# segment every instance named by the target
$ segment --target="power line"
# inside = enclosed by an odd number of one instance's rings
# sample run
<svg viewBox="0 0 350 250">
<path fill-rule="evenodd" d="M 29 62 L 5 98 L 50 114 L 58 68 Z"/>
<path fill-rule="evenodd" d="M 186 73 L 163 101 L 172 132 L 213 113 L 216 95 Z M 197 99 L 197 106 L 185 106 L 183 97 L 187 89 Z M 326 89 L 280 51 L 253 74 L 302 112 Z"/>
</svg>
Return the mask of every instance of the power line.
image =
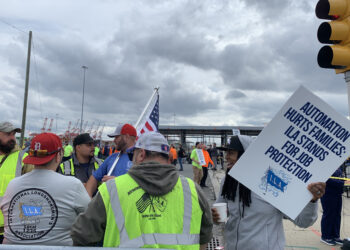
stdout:
<svg viewBox="0 0 350 250">
<path fill-rule="evenodd" d="M 24 31 L 21 29 L 10 23 L 5 21 L 2 19 L 0 19 L 1 22 L 17 30 L 26 34 L 29 32 Z"/>
<path fill-rule="evenodd" d="M 37 64 L 36 55 L 35 50 L 34 41 L 32 41 L 33 55 L 34 67 L 35 77 L 37 85 L 37 89 L 39 100 L 39 106 L 41 117 L 42 119 L 43 117 L 42 104 L 41 99 L 40 84 L 38 75 Z M 29 33 L 25 31 L 10 23 L 0 18 L 0 22 L 1 22 L 11 27 L 12 28 L 25 34 L 27 34 Z"/>
<path fill-rule="evenodd" d="M 40 84 L 38 76 L 37 67 L 36 56 L 34 42 L 34 38 L 32 43 L 33 51 L 34 67 L 35 74 L 37 85 L 39 101 L 39 106 L 40 110 L 41 118 L 43 118 L 42 108 L 41 95 L 40 88 Z"/>
</svg>

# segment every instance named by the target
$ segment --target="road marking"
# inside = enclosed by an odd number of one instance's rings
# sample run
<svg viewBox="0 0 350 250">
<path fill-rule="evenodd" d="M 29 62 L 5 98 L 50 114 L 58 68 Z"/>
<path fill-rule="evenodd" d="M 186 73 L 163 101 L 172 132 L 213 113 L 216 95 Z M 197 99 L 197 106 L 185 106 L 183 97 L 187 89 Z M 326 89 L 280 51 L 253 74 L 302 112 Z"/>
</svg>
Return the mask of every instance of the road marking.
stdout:
<svg viewBox="0 0 350 250">
<path fill-rule="evenodd" d="M 317 236 L 321 237 L 321 233 L 312 227 L 309 227 L 311 231 L 317 235 Z"/>
</svg>

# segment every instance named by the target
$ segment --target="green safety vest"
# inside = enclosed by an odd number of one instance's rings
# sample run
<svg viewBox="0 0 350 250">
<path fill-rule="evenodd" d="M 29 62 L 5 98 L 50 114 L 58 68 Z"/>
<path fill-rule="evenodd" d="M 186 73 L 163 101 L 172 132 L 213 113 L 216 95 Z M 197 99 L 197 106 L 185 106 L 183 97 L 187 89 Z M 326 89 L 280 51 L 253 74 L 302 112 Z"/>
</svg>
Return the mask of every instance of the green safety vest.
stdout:
<svg viewBox="0 0 350 250">
<path fill-rule="evenodd" d="M 61 170 L 64 175 L 73 176 L 75 176 L 75 168 L 73 163 L 73 159 L 72 158 L 60 164 L 60 166 Z M 103 162 L 102 160 L 95 157 L 95 159 L 94 165 L 96 171 Z"/>
<path fill-rule="evenodd" d="M 172 191 L 163 196 L 151 196 L 143 190 L 129 174 L 125 174 L 100 185 L 99 190 L 105 206 L 106 212 L 106 226 L 103 247 L 148 248 L 187 249 L 200 249 L 199 238 L 202 215 L 203 214 L 198 199 L 198 195 L 193 181 L 182 176 L 178 180 Z"/>
<path fill-rule="evenodd" d="M 68 157 L 72 155 L 73 149 L 74 148 L 70 145 L 66 145 L 65 147 L 64 145 L 64 157 Z"/>
<path fill-rule="evenodd" d="M 0 204 L 2 200 L 7 187 L 10 181 L 16 177 L 20 176 L 21 174 L 23 163 L 22 161 L 25 156 L 27 156 L 27 152 L 26 154 L 24 150 L 20 151 L 17 151 L 13 153 L 10 154 L 3 163 L 1 167 L 0 168 Z M 0 227 L 4 227 L 4 218 L 2 213 L 0 209 Z"/>
<path fill-rule="evenodd" d="M 99 147 L 95 147 L 94 155 L 97 157 L 99 153 L 100 149 Z"/>
</svg>

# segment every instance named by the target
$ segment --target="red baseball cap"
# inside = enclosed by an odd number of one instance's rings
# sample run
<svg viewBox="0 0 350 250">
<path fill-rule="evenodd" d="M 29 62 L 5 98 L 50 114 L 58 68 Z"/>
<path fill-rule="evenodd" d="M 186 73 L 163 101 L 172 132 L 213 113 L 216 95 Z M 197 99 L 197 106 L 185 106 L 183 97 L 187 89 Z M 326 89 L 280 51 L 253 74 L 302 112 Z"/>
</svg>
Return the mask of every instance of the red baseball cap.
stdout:
<svg viewBox="0 0 350 250">
<path fill-rule="evenodd" d="M 27 158 L 24 158 L 23 163 L 28 164 L 39 165 L 43 165 L 51 161 L 62 148 L 62 144 L 60 139 L 56 134 L 50 133 L 41 133 L 33 138 L 30 147 Z"/>
<path fill-rule="evenodd" d="M 127 135 L 127 134 L 131 136 L 135 136 L 136 138 L 137 134 L 136 130 L 132 125 L 125 123 L 127 124 L 121 124 L 117 126 L 114 132 L 114 133 L 107 135 L 110 137 L 114 137 L 120 135 Z"/>
</svg>

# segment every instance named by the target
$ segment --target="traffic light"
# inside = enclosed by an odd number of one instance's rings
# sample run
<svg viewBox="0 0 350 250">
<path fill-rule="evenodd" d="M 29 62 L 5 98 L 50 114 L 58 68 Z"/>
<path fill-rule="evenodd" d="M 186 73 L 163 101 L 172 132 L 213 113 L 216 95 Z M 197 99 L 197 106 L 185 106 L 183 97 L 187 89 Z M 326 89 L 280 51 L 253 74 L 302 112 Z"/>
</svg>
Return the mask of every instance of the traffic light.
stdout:
<svg viewBox="0 0 350 250">
<path fill-rule="evenodd" d="M 319 26 L 317 34 L 318 39 L 321 43 L 328 44 L 335 44 L 331 46 L 323 46 L 320 50 L 317 58 L 319 66 L 323 68 L 330 68 L 335 69 L 336 73 L 342 73 L 350 70 L 350 0 L 319 0 L 316 6 L 316 16 L 321 19 L 333 20 L 329 22 L 324 22 Z"/>
</svg>

